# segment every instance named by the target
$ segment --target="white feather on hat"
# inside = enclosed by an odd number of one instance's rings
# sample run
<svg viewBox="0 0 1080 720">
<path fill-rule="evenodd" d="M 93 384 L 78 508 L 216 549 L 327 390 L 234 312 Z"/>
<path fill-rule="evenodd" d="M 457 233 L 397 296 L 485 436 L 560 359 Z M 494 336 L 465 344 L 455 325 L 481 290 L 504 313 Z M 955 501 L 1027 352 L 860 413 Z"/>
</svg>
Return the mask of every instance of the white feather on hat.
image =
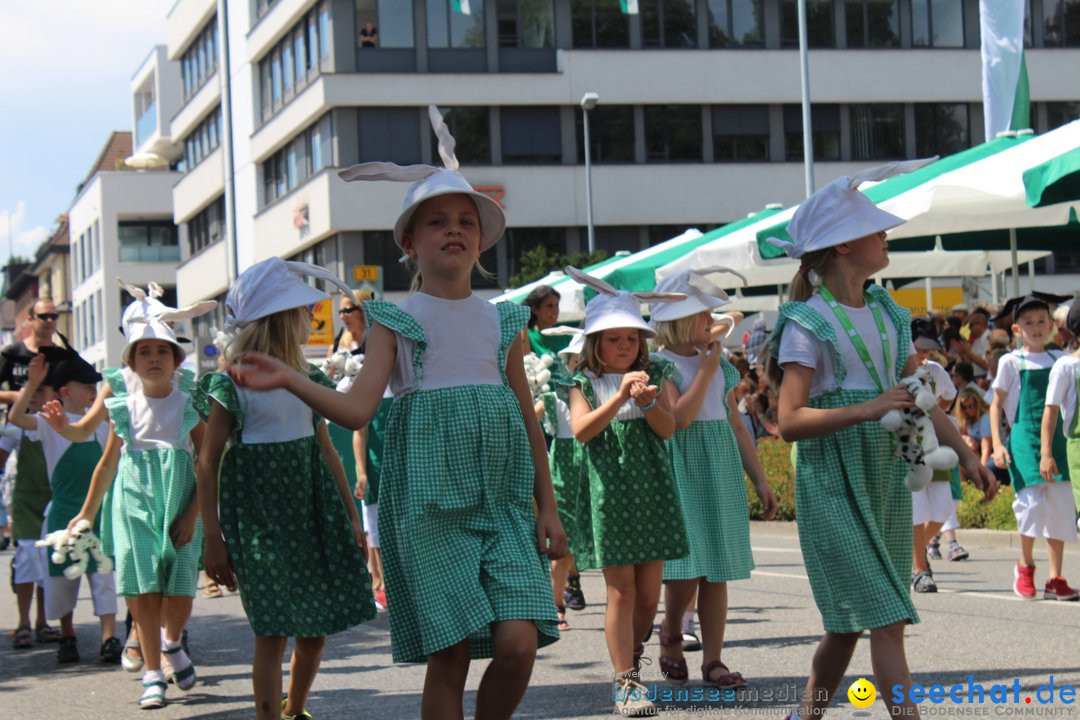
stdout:
<svg viewBox="0 0 1080 720">
<path fill-rule="evenodd" d="M 584 348 L 585 333 L 583 329 L 570 326 L 555 326 L 541 330 L 541 334 L 547 336 L 572 336 L 571 340 L 567 346 L 557 352 L 559 356 L 578 354 L 582 352 Z"/>
</svg>

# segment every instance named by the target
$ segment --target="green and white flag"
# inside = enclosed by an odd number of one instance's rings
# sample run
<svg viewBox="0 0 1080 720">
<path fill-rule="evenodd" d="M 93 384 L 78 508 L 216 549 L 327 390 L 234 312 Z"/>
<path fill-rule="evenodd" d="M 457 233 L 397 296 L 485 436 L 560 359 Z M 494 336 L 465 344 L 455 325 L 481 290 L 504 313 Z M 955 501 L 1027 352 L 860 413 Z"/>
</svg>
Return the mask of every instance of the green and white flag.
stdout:
<svg viewBox="0 0 1080 720">
<path fill-rule="evenodd" d="M 622 13 L 633 15 L 639 14 L 639 4 L 638 0 L 620 0 L 620 6 Z"/>
<path fill-rule="evenodd" d="M 985 136 L 987 141 L 991 140 L 1000 132 L 1030 128 L 1030 98 L 1024 50 L 1024 25 L 1025 3 L 1012 0 L 980 0 L 982 76 Z"/>
<path fill-rule="evenodd" d="M 466 15 L 471 15 L 470 0 L 451 0 L 452 9 L 455 12 Z"/>
</svg>

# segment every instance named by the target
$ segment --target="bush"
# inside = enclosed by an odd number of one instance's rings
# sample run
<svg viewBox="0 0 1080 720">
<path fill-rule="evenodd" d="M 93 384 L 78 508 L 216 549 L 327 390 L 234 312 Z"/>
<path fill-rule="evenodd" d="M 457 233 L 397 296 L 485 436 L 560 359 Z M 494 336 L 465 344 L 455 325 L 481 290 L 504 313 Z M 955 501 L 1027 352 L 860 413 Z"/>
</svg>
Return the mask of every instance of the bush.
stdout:
<svg viewBox="0 0 1080 720">
<path fill-rule="evenodd" d="M 966 481 L 963 485 L 963 499 L 958 503 L 957 512 L 961 528 L 978 528 L 1017 531 L 1017 524 L 1011 506 L 1016 497 L 1012 486 L 1002 486 L 997 496 L 989 503 L 981 505 L 982 493 Z"/>
</svg>

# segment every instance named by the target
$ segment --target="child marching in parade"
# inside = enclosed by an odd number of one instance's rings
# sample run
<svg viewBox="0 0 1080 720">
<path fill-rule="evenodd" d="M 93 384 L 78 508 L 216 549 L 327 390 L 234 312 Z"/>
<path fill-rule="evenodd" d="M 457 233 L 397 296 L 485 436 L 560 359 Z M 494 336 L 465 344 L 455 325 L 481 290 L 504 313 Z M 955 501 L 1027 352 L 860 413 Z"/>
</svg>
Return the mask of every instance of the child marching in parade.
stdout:
<svg viewBox="0 0 1080 720">
<path fill-rule="evenodd" d="M 562 556 L 567 544 L 556 512 L 542 433 L 536 419 L 518 338 L 527 321 L 529 310 L 510 303 L 493 305 L 472 293 L 471 276 L 481 252 L 498 242 L 506 224 L 500 205 L 473 189 L 457 169 L 453 140 L 434 106 L 429 110 L 446 169 L 369 162 L 341 172 L 344 179 L 413 181 L 393 233 L 406 258 L 418 265 L 417 291 L 398 307 L 378 300 L 363 304 L 370 328 L 364 366 L 348 394 L 333 393 L 266 353 L 247 353 L 231 373 L 240 385 L 262 388 L 285 388 L 334 422 L 356 430 L 371 421 L 388 381 L 395 397 L 388 422 L 379 500 L 379 522 L 388 596 L 392 651 L 395 662 L 428 662 L 420 713 L 423 718 L 462 718 L 465 683 L 471 658 L 492 657 L 476 697 L 477 717 L 509 718 L 527 689 L 537 648 L 558 640 L 545 555 Z"/>
<path fill-rule="evenodd" d="M 569 399 L 574 436 L 584 445 L 589 487 L 593 552 L 576 556 L 578 569 L 603 568 L 607 597 L 605 636 L 614 671 L 616 708 L 620 713 L 641 714 L 654 710 L 638 680 L 638 668 L 644 649 L 642 641 L 650 630 L 658 605 L 664 561 L 683 557 L 689 552 L 682 513 L 665 441 L 676 432 L 670 398 L 676 391 L 671 380 L 673 366 L 666 360 L 651 358 L 645 341 L 656 333 L 641 317 L 639 301 L 661 302 L 686 299 L 685 294 L 619 292 L 605 283 L 568 266 L 566 273 L 599 292 L 586 306 L 585 341 L 581 361 Z"/>
<path fill-rule="evenodd" d="M 879 285 L 863 289 L 869 278 L 889 264 L 885 231 L 902 223 L 902 219 L 880 210 L 857 188 L 861 181 L 883 179 L 913 166 L 896 164 L 835 180 L 802 203 L 787 228 L 791 241 L 773 241 L 802 263 L 789 291 L 793 301 L 783 305 L 770 345 L 769 376 L 779 387 L 779 424 L 785 441 L 798 441 L 795 491 L 800 543 L 813 594 L 826 632 L 817 648 L 803 698 L 793 718 L 816 716 L 823 713 L 845 672 L 862 631 L 870 630 L 871 658 L 877 687 L 911 686 L 904 645 L 904 625 L 919 621 L 908 590 L 913 537 L 911 493 L 903 483 L 908 467 L 895 453 L 895 438 L 877 422 L 889 410 L 913 407 L 913 397 L 895 381 L 915 371 L 908 312 L 900 308 Z M 957 452 L 967 476 L 991 498 L 996 492 L 996 483 L 939 409 L 931 413 L 938 438 Z M 918 715 L 909 698 L 895 708 L 890 694 L 882 695 L 893 714 Z"/>
<path fill-rule="evenodd" d="M 205 567 L 207 576 L 231 589 L 239 588 L 244 609 L 256 639 L 252 675 L 256 715 L 261 720 L 310 716 L 304 706 L 320 664 L 326 637 L 375 617 L 362 524 L 340 460 L 333 447 L 325 422 L 286 390 L 259 392 L 236 386 L 227 374 L 213 373 L 200 380 L 208 402 L 199 409 L 207 418 L 207 430 L 197 466 L 205 537 Z M 234 333 L 225 357 L 230 365 L 247 352 L 262 352 L 335 392 L 333 383 L 305 361 L 302 350 L 310 332 L 309 306 L 329 298 L 299 276 L 311 275 L 349 289 L 323 268 L 273 257 L 246 269 L 227 294 L 227 332 Z M 281 662 L 289 637 L 295 637 L 288 696 L 282 701 Z"/>
<path fill-rule="evenodd" d="M 665 617 L 660 629 L 661 669 L 671 681 L 682 684 L 690 677 L 683 654 L 683 616 L 696 589 L 703 652 L 702 677 L 705 684 L 725 688 L 738 688 L 747 685 L 741 674 L 730 670 L 721 658 L 728 604 L 727 581 L 747 579 L 754 566 L 750 548 L 749 514 L 744 472 L 750 476 L 761 502 L 763 518 L 771 519 L 778 509 L 746 426 L 739 420 L 733 392 L 740 374 L 723 356 L 719 341 L 714 335 L 712 310 L 728 302 L 727 294 L 704 276 L 725 268 L 710 268 L 681 272 L 658 283 L 656 291 L 687 294 L 687 300 L 659 305 L 651 314 L 662 349 L 659 356 L 674 364 L 674 389 L 670 401 L 677 430 L 669 443 L 690 549 L 688 556 L 664 563 Z"/>
<path fill-rule="evenodd" d="M 1076 510 L 1080 513 L 1080 415 L 1077 411 L 1080 407 L 1080 349 L 1072 354 L 1058 359 L 1051 370 L 1041 431 L 1041 450 L 1040 473 L 1046 482 L 1057 482 L 1062 476 L 1054 456 L 1053 445 L 1055 441 L 1054 432 L 1060 415 L 1062 432 L 1066 438 L 1066 457 Z M 1080 338 L 1080 302 L 1074 300 L 1066 317 L 1065 324 L 1067 329 L 1076 336 Z"/>
</svg>

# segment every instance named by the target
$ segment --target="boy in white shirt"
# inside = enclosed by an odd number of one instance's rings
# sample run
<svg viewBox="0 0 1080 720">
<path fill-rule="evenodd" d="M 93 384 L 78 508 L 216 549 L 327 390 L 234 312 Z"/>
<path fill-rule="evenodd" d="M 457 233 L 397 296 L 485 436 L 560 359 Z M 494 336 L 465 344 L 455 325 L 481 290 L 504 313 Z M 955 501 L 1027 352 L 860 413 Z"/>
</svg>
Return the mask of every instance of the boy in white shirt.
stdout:
<svg viewBox="0 0 1080 720">
<path fill-rule="evenodd" d="M 1080 385 L 1080 348 L 1073 354 L 1059 358 L 1051 369 L 1041 433 L 1040 471 L 1044 479 L 1049 481 L 1060 474 L 1053 452 L 1054 443 L 1057 438 L 1055 428 L 1060 426 L 1066 440 L 1066 455 L 1076 508 L 1080 508 L 1080 414 L 1078 404 Z M 1080 302 L 1074 301 L 1065 319 L 1065 327 L 1075 336 L 1080 337 Z M 1062 422 L 1058 424 L 1059 414 Z"/>
</svg>

